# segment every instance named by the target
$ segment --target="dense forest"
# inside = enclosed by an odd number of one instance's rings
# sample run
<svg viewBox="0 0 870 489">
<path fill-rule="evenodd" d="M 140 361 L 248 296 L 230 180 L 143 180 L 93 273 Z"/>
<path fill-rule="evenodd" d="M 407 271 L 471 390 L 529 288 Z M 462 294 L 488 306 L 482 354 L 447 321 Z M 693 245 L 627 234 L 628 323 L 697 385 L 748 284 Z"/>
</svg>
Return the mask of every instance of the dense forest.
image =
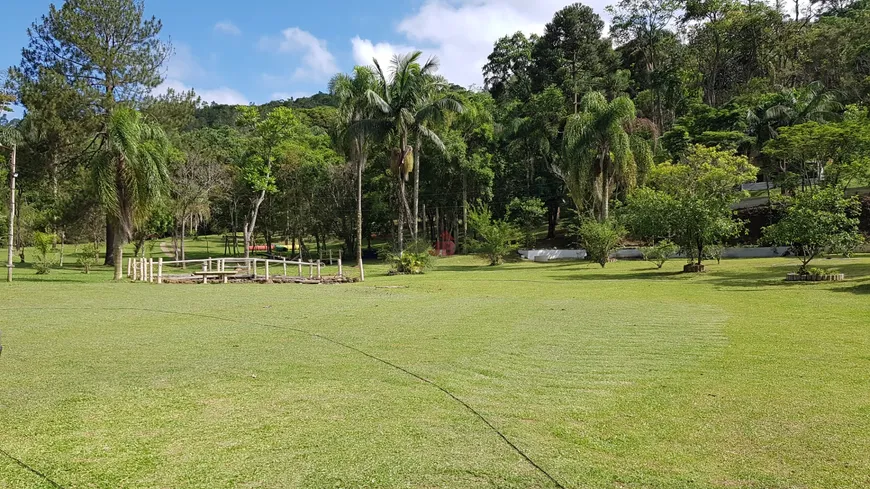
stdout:
<svg viewBox="0 0 870 489">
<path fill-rule="evenodd" d="M 577 3 L 556 11 L 542 34 L 508 33 L 496 42 L 483 70 L 483 87 L 463 88 L 438 75 L 438 60 L 417 52 L 399 55 L 388 65 L 358 66 L 348 74 L 337 74 L 318 96 L 245 107 L 201 103 L 194 92 L 153 93 L 172 48 L 162 40 L 160 20 L 147 17 L 139 0 L 70 0 L 34 22 L 19 65 L 8 69 L 0 109 L 16 103 L 26 108 L 22 120 L 0 119 L 3 182 L 14 145 L 17 156 L 16 248 L 28 247 L 37 236 L 51 235 L 57 244 L 93 242 L 105 247 L 105 263 L 120 266 L 123 243 L 133 242 L 139 254 L 149 238 L 172 236 L 177 255 L 184 255 L 184 240 L 203 233 L 237 235 L 244 245 L 286 243 L 294 254 L 311 252 L 335 241 L 360 258 L 381 242 L 398 251 L 423 243 L 441 246 L 447 233 L 461 251 L 486 239 L 487 229 L 509 224 L 508 239 L 524 245 L 553 245 L 609 230 L 627 232 L 636 241 L 672 240 L 687 252 L 730 240 L 750 240 L 733 209 L 753 189 L 762 189 L 752 217 L 770 225 L 783 212 L 781 199 L 815 188 L 835 189 L 842 200 L 870 184 L 870 1 L 822 1 L 810 3 L 719 0 L 623 0 L 609 7 L 610 27 L 590 7 Z M 9 224 L 8 189 L 3 189 L 3 229 Z"/>
</svg>

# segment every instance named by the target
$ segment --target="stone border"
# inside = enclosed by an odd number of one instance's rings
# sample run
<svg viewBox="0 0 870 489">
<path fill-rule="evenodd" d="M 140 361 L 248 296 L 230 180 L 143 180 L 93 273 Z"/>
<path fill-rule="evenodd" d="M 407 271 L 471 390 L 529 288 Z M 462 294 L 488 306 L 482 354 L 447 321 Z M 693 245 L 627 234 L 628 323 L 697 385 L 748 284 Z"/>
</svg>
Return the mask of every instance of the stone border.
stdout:
<svg viewBox="0 0 870 489">
<path fill-rule="evenodd" d="M 790 282 L 801 281 L 815 282 L 834 281 L 841 281 L 845 280 L 845 274 L 818 275 L 814 275 L 794 273 L 788 273 L 785 281 L 792 281 Z"/>
</svg>

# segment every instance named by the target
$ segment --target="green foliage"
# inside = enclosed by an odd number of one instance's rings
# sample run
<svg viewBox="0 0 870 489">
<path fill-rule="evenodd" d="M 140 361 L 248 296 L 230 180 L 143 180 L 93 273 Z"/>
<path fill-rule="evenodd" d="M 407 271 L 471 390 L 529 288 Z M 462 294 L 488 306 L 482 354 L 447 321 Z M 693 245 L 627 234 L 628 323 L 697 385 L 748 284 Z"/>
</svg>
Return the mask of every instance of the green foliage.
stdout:
<svg viewBox="0 0 870 489">
<path fill-rule="evenodd" d="M 626 233 L 625 229 L 614 220 L 609 220 L 602 222 L 590 219 L 583 221 L 577 229 L 582 245 L 587 254 L 587 259 L 597 263 L 603 268 L 606 266 L 612 253 L 620 248 Z"/>
<path fill-rule="evenodd" d="M 667 238 L 678 244 L 687 255 L 695 258 L 700 265 L 703 261 L 705 248 L 737 235 L 744 229 L 742 223 L 733 219 L 731 206 L 747 194 L 738 190 L 741 184 L 755 181 L 757 168 L 749 164 L 746 158 L 729 152 L 702 146 L 694 146 L 683 160 L 676 164 L 661 164 L 653 170 L 650 177 L 651 189 L 636 192 L 627 199 L 627 204 L 623 210 L 624 220 L 632 233 L 638 238 L 651 240 Z"/>
<path fill-rule="evenodd" d="M 507 221 L 494 219 L 489 208 L 484 205 L 479 205 L 470 209 L 468 213 L 468 225 L 474 232 L 474 236 L 467 241 L 466 246 L 470 252 L 479 254 L 488 259 L 492 266 L 502 264 L 505 258 L 516 252 L 519 247 L 519 242 L 523 237 L 521 230 L 513 224 Z"/>
<path fill-rule="evenodd" d="M 99 249 L 94 243 L 87 243 L 80 248 L 78 254 L 78 263 L 83 269 L 83 274 L 89 274 L 91 269 L 99 261 Z"/>
<path fill-rule="evenodd" d="M 676 244 L 668 240 L 662 240 L 649 247 L 642 248 L 641 251 L 645 260 L 655 264 L 657 268 L 661 269 L 665 263 L 676 255 L 679 251 L 680 247 Z"/>
<path fill-rule="evenodd" d="M 33 235 L 33 245 L 36 251 L 36 258 L 34 263 L 34 267 L 37 271 L 38 275 L 48 274 L 56 263 L 55 253 L 51 250 L 56 239 L 56 235 L 37 231 Z"/>
<path fill-rule="evenodd" d="M 382 249 L 379 254 L 379 258 L 389 264 L 392 268 L 391 273 L 408 274 L 416 275 L 425 273 L 425 271 L 432 268 L 435 264 L 434 250 L 430 244 L 422 239 L 414 242 L 409 243 L 404 251 L 400 252 L 396 252 L 388 248 Z"/>
<path fill-rule="evenodd" d="M 536 230 L 541 224 L 546 211 L 544 202 L 537 198 L 525 198 L 527 199 L 514 198 L 508 205 L 506 209 L 506 220 L 517 226 L 523 234 L 522 244 L 526 247 L 533 247 L 536 241 Z"/>
<path fill-rule="evenodd" d="M 799 192 L 791 197 L 783 197 L 779 199 L 778 205 L 782 206 L 783 218 L 777 223 L 764 229 L 764 240 L 773 245 L 790 246 L 801 261 L 800 273 L 805 273 L 810 262 L 822 253 L 838 250 L 851 249 L 862 242 L 863 238 L 858 231 L 858 216 L 860 212 L 860 203 L 856 197 L 844 197 L 841 189 L 830 187 L 813 189 Z"/>
</svg>

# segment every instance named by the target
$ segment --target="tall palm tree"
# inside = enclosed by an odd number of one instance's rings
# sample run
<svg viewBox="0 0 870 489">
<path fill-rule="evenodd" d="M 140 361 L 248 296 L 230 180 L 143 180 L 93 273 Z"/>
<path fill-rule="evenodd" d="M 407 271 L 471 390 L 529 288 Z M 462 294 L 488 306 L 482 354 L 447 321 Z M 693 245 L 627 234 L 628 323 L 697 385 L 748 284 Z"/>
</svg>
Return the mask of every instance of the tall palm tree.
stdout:
<svg viewBox="0 0 870 489">
<path fill-rule="evenodd" d="M 415 147 L 413 151 L 414 161 L 413 215 L 412 235 L 415 240 L 418 234 L 419 212 L 419 187 L 423 156 L 422 151 L 425 135 L 417 129 L 423 127 L 432 130 L 435 125 L 444 124 L 447 112 L 462 112 L 464 108 L 461 103 L 449 93 L 449 84 L 444 77 L 435 75 L 427 77 L 425 87 L 426 94 L 420 100 L 414 114 L 417 124 L 413 127 L 415 135 Z"/>
<path fill-rule="evenodd" d="M 169 185 L 168 157 L 170 145 L 165 133 L 160 126 L 145 120 L 140 112 L 121 106 L 113 111 L 101 136 L 102 153 L 94 160 L 93 169 L 94 180 L 101 201 L 115 228 L 115 280 L 122 279 L 123 246 L 130 237 L 136 224 L 146 218 L 153 205 L 164 195 Z"/>
<path fill-rule="evenodd" d="M 349 129 L 361 121 L 371 119 L 373 115 L 373 109 L 368 98 L 368 92 L 377 89 L 377 79 L 373 71 L 369 67 L 356 66 L 352 77 L 345 74 L 336 75 L 330 82 L 330 92 L 339 98 L 342 125 L 339 129 L 337 140 L 351 164 L 355 167 L 357 189 L 356 228 L 356 255 L 361 281 L 365 280 L 362 251 L 363 231 L 362 207 L 363 193 L 362 189 L 363 175 L 367 163 L 371 145 L 372 135 L 361 128 L 353 133 Z"/>
<path fill-rule="evenodd" d="M 437 58 L 432 58 L 420 65 L 421 51 L 393 56 L 388 77 L 376 59 L 374 64 L 379 86 L 367 91 L 367 99 L 377 112 L 376 117 L 357 122 L 355 132 L 363 130 L 379 136 L 394 146 L 391 152 L 392 164 L 398 183 L 399 204 L 398 237 L 398 248 L 402 250 L 404 223 L 406 219 L 415 240 L 414 226 L 410 226 L 412 215 L 406 194 L 405 183 L 413 169 L 411 139 L 415 136 L 430 140 L 441 152 L 445 150 L 443 142 L 425 123 L 431 115 L 439 111 L 461 111 L 461 104 L 449 97 L 433 97 L 430 90 L 433 77 L 439 66 Z"/>
<path fill-rule="evenodd" d="M 582 207 L 590 193 L 594 204 L 593 214 L 601 223 L 609 218 L 610 201 L 618 185 L 628 190 L 636 186 L 638 171 L 638 160 L 645 161 L 648 148 L 639 135 L 629 133 L 637 115 L 633 102 L 626 96 L 618 97 L 609 103 L 600 92 L 590 92 L 582 98 L 578 113 L 569 117 L 565 131 L 565 157 L 559 161 L 559 172 L 565 181 L 577 206 Z"/>
</svg>

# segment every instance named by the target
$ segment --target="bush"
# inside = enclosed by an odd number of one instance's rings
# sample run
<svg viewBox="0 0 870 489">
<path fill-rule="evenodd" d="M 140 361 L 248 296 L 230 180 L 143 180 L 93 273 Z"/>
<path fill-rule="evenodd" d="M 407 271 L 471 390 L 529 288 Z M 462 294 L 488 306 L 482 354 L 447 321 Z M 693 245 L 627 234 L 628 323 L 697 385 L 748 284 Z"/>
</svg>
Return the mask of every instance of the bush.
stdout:
<svg viewBox="0 0 870 489">
<path fill-rule="evenodd" d="M 83 267 L 83 273 L 88 274 L 90 273 L 90 269 L 99 261 L 99 249 L 94 243 L 89 243 L 84 245 L 79 253 L 78 263 Z"/>
<path fill-rule="evenodd" d="M 641 251 L 645 260 L 655 264 L 660 270 L 665 263 L 679 252 L 679 246 L 668 240 L 663 240 L 650 247 L 642 248 Z"/>
<path fill-rule="evenodd" d="M 479 254 L 487 258 L 492 266 L 502 264 L 505 258 L 519 249 L 518 241 L 522 239 L 522 232 L 514 225 L 505 221 L 494 220 L 490 210 L 485 205 L 469 209 L 468 218 L 469 225 L 477 236 L 468 240 L 467 245 L 470 252 Z"/>
<path fill-rule="evenodd" d="M 613 221 L 606 221 L 602 223 L 590 219 L 583 222 L 579 227 L 578 232 L 583 246 L 587 254 L 587 258 L 598 263 L 603 269 L 608 261 L 610 254 L 620 247 L 626 233 L 622 227 Z"/>
<path fill-rule="evenodd" d="M 765 240 L 772 245 L 788 245 L 802 262 L 798 273 L 805 274 L 809 263 L 818 256 L 826 252 L 851 250 L 864 241 L 858 230 L 860 205 L 856 197 L 844 197 L 841 189 L 830 187 L 819 189 L 812 189 L 800 192 L 792 197 L 782 197 L 778 204 L 784 207 L 784 218 L 777 223 L 764 229 Z"/>
<path fill-rule="evenodd" d="M 410 274 L 423 274 L 428 269 L 432 268 L 435 264 L 434 251 L 429 243 L 423 240 L 418 240 L 409 244 L 404 251 L 398 253 L 388 248 L 383 248 L 379 253 L 379 258 L 390 264 L 392 268 L 391 273 Z"/>
<path fill-rule="evenodd" d="M 711 244 L 704 247 L 704 253 L 707 258 L 714 259 L 717 261 L 717 264 L 721 263 L 722 256 L 725 249 L 725 246 L 721 244 Z"/>
<path fill-rule="evenodd" d="M 55 259 L 52 247 L 55 240 L 55 235 L 36 231 L 33 236 L 34 247 L 36 250 L 36 259 L 34 263 L 34 267 L 37 271 L 38 276 L 50 273 L 51 268 L 55 263 Z"/>
</svg>

